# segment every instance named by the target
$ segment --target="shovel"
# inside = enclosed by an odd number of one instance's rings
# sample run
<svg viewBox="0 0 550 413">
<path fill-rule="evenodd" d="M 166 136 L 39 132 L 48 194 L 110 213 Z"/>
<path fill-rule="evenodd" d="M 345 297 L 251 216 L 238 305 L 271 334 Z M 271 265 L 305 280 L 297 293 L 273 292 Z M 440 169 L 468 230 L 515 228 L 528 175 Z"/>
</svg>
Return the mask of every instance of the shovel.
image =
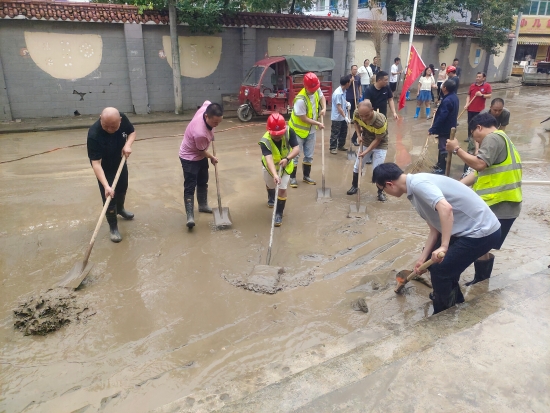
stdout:
<svg viewBox="0 0 550 413">
<path fill-rule="evenodd" d="M 355 204 L 351 204 L 350 207 L 348 217 L 357 216 L 361 214 L 366 214 L 366 206 L 360 204 L 360 185 L 362 173 L 362 169 L 363 167 L 362 162 L 363 156 L 358 155 L 359 163 L 359 170 L 357 190 L 357 199 Z M 363 145 L 361 144 L 358 150 L 360 154 L 362 151 Z"/>
<path fill-rule="evenodd" d="M 399 293 L 408 282 L 412 279 L 420 274 L 414 272 L 410 270 L 403 270 L 396 274 L 397 287 L 394 289 L 395 293 Z M 418 271 L 421 272 L 425 270 L 433 264 L 433 261 L 430 259 L 420 266 Z M 445 255 L 442 251 L 438 255 L 439 258 L 443 258 Z"/>
<path fill-rule="evenodd" d="M 447 156 L 446 165 L 445 176 L 449 177 L 450 173 L 451 164 L 452 158 L 452 152 L 448 152 Z M 450 140 L 454 140 L 455 138 L 456 130 L 457 129 L 453 127 L 450 131 Z"/>
<path fill-rule="evenodd" d="M 280 273 L 281 273 L 282 267 L 270 266 L 271 253 L 274 233 L 275 224 L 276 208 L 273 208 L 270 236 L 269 244 L 267 252 L 266 261 L 266 265 L 256 265 L 253 270 L 249 277 L 249 279 L 256 276 L 262 278 L 272 278 L 277 279 Z M 280 184 L 276 184 L 275 195 L 278 196 Z M 282 166 L 279 171 L 279 178 L 281 178 L 283 171 Z"/>
<path fill-rule="evenodd" d="M 347 152 L 347 159 L 350 160 L 355 160 L 357 156 L 357 155 L 356 151 L 353 150 L 353 146 L 354 146 L 350 139 L 347 139 L 348 136 L 349 138 L 350 133 L 351 125 L 354 125 L 350 123 L 348 126 L 348 131 L 347 135 L 346 140 L 350 142 L 348 151 Z"/>
<path fill-rule="evenodd" d="M 218 205 L 218 208 L 213 210 L 214 220 L 215 226 L 222 229 L 225 228 L 230 227 L 232 224 L 229 213 L 229 209 L 226 207 L 222 207 L 221 200 L 219 180 L 217 167 L 217 163 L 214 164 L 216 184 Z M 212 146 L 213 156 L 216 156 L 214 141 L 212 141 Z"/>
<path fill-rule="evenodd" d="M 90 242 L 83 261 L 78 261 L 57 286 L 72 289 L 77 289 L 84 279 L 89 273 L 94 264 L 89 262 L 88 261 L 100 227 L 112 197 L 108 196 L 106 200 L 101 213 Z M 115 188 L 126 160 L 126 156 L 123 156 L 111 187 Z"/>
<path fill-rule="evenodd" d="M 322 156 L 322 188 L 317 189 L 317 200 L 319 200 L 325 198 L 331 198 L 331 189 L 325 187 L 325 150 L 324 131 L 324 127 L 321 130 L 321 134 Z M 323 121 L 322 122 L 324 126 L 324 120 L 325 119 L 322 119 Z"/>
</svg>

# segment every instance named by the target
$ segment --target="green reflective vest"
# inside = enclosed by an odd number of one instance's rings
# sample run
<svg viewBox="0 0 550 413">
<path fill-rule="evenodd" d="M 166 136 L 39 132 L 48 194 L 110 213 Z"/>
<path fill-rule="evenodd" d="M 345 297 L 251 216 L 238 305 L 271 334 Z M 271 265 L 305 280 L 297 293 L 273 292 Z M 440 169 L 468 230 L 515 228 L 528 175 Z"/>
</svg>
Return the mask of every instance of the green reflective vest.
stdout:
<svg viewBox="0 0 550 413">
<path fill-rule="evenodd" d="M 503 202 L 522 202 L 522 193 L 521 189 L 522 171 L 521 159 L 514 145 L 503 131 L 497 130 L 495 133 L 502 137 L 505 141 L 507 150 L 507 158 L 501 163 L 493 165 L 477 173 L 478 177 L 476 182 L 473 186 L 473 190 L 485 201 L 488 206 Z"/>
<path fill-rule="evenodd" d="M 304 139 L 308 136 L 313 125 L 312 125 L 301 120 L 293 111 L 288 124 L 295 132 L 298 137 Z M 304 87 L 296 96 L 293 103 L 294 104 L 299 100 L 304 100 L 306 107 L 306 115 L 309 119 L 313 119 L 313 110 L 310 99 L 309 94 L 308 96 Z M 314 94 L 315 97 L 316 113 L 319 114 L 319 110 L 320 102 L 317 90 Z"/>
<path fill-rule="evenodd" d="M 258 143 L 260 145 L 265 145 L 267 149 L 271 151 L 275 167 L 278 173 L 279 171 L 279 164 L 282 159 L 288 156 L 291 150 L 289 143 L 289 131 L 288 127 L 282 140 L 281 149 L 280 151 L 273 141 L 269 132 L 266 132 Z M 294 168 L 294 163 L 290 160 L 284 170 L 289 175 L 293 172 Z M 263 165 L 270 175 L 272 175 L 267 165 L 266 158 L 262 154 L 262 163 Z"/>
</svg>

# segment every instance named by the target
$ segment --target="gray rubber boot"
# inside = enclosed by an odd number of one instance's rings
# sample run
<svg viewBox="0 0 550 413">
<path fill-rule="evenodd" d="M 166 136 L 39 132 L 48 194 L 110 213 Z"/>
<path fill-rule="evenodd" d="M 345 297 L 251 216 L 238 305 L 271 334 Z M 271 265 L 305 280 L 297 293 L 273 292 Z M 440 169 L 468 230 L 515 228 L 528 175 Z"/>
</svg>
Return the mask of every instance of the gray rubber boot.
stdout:
<svg viewBox="0 0 550 413">
<path fill-rule="evenodd" d="M 286 198 L 284 199 L 278 198 L 277 201 L 276 213 L 275 217 L 274 226 L 277 227 L 281 226 L 282 224 L 283 213 L 285 206 L 286 202 Z"/>
<path fill-rule="evenodd" d="M 347 191 L 347 195 L 353 195 L 357 193 L 358 187 L 358 182 L 359 174 L 354 172 L 353 173 L 352 184 L 351 188 Z"/>
<path fill-rule="evenodd" d="M 290 187 L 295 188 L 299 187 L 298 186 L 296 178 L 296 172 L 297 166 L 295 163 L 293 171 L 290 175 L 290 179 L 289 183 Z"/>
<path fill-rule="evenodd" d="M 122 237 L 118 230 L 117 221 L 117 211 L 116 206 L 114 209 L 106 211 L 106 218 L 110 228 L 110 238 L 112 242 L 117 243 L 121 242 L 122 241 Z"/>
<path fill-rule="evenodd" d="M 271 189 L 267 188 L 268 198 L 267 206 L 270 208 L 273 208 L 275 204 L 275 189 Z"/>
<path fill-rule="evenodd" d="M 474 279 L 471 281 L 464 284 L 467 286 L 469 286 L 490 278 L 492 272 L 494 261 L 495 256 L 489 253 L 490 257 L 488 260 L 477 260 L 474 262 L 475 272 Z"/>
<path fill-rule="evenodd" d="M 189 229 L 191 229 L 195 226 L 194 215 L 194 202 L 193 198 L 189 198 L 184 200 L 187 218 L 187 224 L 186 224 Z"/>
<path fill-rule="evenodd" d="M 125 211 L 124 205 L 125 201 L 126 193 L 121 193 L 123 194 L 116 194 L 115 198 L 116 200 L 116 204 L 117 214 L 121 216 L 126 220 L 130 220 L 134 218 L 134 214 L 126 210 Z"/>
<path fill-rule="evenodd" d="M 205 186 L 197 186 L 197 192 L 198 210 L 199 212 L 208 213 L 212 213 L 212 209 L 209 207 L 208 202 L 208 187 L 207 185 Z"/>
<path fill-rule="evenodd" d="M 302 164 L 303 168 L 303 181 L 311 185 L 316 185 L 316 181 L 310 178 L 311 166 L 311 164 L 306 164 L 304 163 Z"/>
<path fill-rule="evenodd" d="M 386 196 L 383 191 L 384 190 L 378 189 L 378 192 L 377 197 L 378 201 L 385 202 L 387 200 Z"/>
</svg>

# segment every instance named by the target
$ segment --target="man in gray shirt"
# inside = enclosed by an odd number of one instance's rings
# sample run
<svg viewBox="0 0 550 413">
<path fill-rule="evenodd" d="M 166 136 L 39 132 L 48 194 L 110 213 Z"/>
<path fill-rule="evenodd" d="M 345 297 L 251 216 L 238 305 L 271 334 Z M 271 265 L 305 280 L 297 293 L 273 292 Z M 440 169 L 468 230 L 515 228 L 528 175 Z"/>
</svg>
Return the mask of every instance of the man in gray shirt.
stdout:
<svg viewBox="0 0 550 413">
<path fill-rule="evenodd" d="M 426 221 L 430 231 L 423 250 L 415 266 L 415 272 L 430 256 L 434 263 L 430 268 L 431 279 L 434 291 L 432 297 L 435 314 L 465 301 L 458 282 L 462 272 L 479 257 L 487 253 L 500 242 L 500 223 L 488 206 L 468 187 L 448 177 L 425 173 L 415 174 L 405 174 L 395 163 L 384 163 L 374 168 L 372 181 L 380 189 L 385 190 L 387 194 L 398 197 L 405 194 L 422 218 Z M 446 255 L 442 258 L 437 257 L 440 252 Z"/>
<path fill-rule="evenodd" d="M 497 121 L 497 129 L 504 131 L 509 123 L 510 119 L 510 114 L 509 110 L 504 107 L 504 100 L 500 98 L 496 98 L 491 101 L 491 104 L 489 110 L 485 109 L 480 113 L 489 113 L 494 116 Z"/>
<path fill-rule="evenodd" d="M 448 140 L 446 148 L 454 153 L 471 168 L 478 172 L 464 176 L 461 182 L 469 186 L 473 185 L 473 189 L 489 206 L 501 224 L 501 239 L 495 249 L 500 249 L 513 223 L 520 213 L 522 204 L 522 193 L 521 189 L 522 173 L 521 159 L 514 145 L 505 133 L 497 129 L 497 120 L 490 113 L 480 113 L 471 120 L 468 126 L 476 143 L 480 145 L 477 156 L 469 154 L 460 148 L 456 140 Z M 487 253 L 474 262 L 475 272 L 474 280 L 465 285 L 474 284 L 490 277 L 494 261 L 494 254 Z"/>
</svg>

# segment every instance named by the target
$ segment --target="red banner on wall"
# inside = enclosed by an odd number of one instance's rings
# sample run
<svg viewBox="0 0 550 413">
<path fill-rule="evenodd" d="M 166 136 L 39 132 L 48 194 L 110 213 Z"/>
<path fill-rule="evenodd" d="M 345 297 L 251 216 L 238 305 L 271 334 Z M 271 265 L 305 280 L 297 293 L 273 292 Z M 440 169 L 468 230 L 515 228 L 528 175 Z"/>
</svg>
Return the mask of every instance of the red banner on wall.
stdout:
<svg viewBox="0 0 550 413">
<path fill-rule="evenodd" d="M 408 62 L 409 62 L 399 102 L 398 110 L 401 110 L 405 105 L 406 92 L 409 90 L 413 83 L 418 77 L 426 67 L 420 56 L 412 44 L 409 58 Z"/>
</svg>

